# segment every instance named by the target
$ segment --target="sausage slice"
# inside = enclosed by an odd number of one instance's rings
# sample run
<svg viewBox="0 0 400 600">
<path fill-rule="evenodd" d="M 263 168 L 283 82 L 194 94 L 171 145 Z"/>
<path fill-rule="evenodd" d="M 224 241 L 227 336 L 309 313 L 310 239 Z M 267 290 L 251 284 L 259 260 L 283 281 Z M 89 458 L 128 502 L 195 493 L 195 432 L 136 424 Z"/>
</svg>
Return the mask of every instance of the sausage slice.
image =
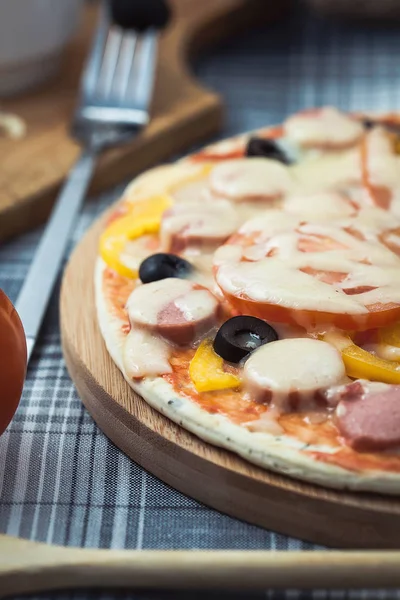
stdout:
<svg viewBox="0 0 400 600">
<path fill-rule="evenodd" d="M 226 241 L 236 230 L 239 224 L 239 219 L 234 207 L 226 200 L 215 200 L 211 202 L 177 204 L 165 212 L 162 219 L 160 236 L 162 248 L 168 252 L 179 253 L 189 247 L 197 247 L 211 251 Z"/>
<path fill-rule="evenodd" d="M 339 352 L 332 346 L 326 342 L 308 338 L 290 338 L 267 343 L 254 351 L 244 365 L 243 375 L 245 384 L 251 394 L 260 402 L 271 403 L 281 412 L 293 412 L 305 410 L 315 407 L 319 398 L 324 391 L 333 385 L 339 385 L 345 378 L 345 372 L 344 365 Z"/>
<path fill-rule="evenodd" d="M 193 342 L 215 325 L 219 307 L 219 303 L 215 296 L 207 289 L 191 281 L 174 278 L 165 279 L 141 285 L 132 292 L 128 300 L 127 308 L 131 324 L 141 327 L 158 334 L 177 345 L 186 345 Z"/>
<path fill-rule="evenodd" d="M 327 149 L 339 149 L 348 147 L 356 143 L 360 140 L 363 133 L 363 127 L 361 123 L 347 114 L 343 113 L 332 107 L 323 107 L 325 108 L 303 111 L 291 116 L 286 121 L 284 126 L 285 132 L 289 139 L 303 147 Z"/>
<path fill-rule="evenodd" d="M 268 201 L 279 198 L 290 190 L 292 182 L 289 169 L 280 162 L 271 159 L 254 157 L 226 160 L 216 166 L 210 174 L 210 188 L 212 193 L 235 202 L 248 201 Z"/>
<path fill-rule="evenodd" d="M 400 445 L 400 386 L 383 384 L 374 384 L 368 383 L 363 385 L 358 382 L 348 385 L 349 393 L 345 392 L 336 409 L 336 424 L 347 445 L 360 452 L 377 451 L 386 450 Z"/>
</svg>

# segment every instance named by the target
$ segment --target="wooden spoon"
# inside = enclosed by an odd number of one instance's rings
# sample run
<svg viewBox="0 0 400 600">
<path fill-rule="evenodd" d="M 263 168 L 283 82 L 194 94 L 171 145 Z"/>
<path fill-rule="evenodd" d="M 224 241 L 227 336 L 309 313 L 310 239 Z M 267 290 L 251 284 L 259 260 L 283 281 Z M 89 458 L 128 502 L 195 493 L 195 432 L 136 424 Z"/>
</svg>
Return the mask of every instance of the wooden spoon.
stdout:
<svg viewBox="0 0 400 600">
<path fill-rule="evenodd" d="M 232 551 L 174 551 L 98 550 L 53 546 L 21 539 L 0 535 L 0 597 L 53 590 L 89 588 L 205 589 L 216 589 L 319 588 L 325 589 L 346 588 L 387 588 L 400 587 L 400 551 L 317 551 L 313 552 Z"/>
</svg>

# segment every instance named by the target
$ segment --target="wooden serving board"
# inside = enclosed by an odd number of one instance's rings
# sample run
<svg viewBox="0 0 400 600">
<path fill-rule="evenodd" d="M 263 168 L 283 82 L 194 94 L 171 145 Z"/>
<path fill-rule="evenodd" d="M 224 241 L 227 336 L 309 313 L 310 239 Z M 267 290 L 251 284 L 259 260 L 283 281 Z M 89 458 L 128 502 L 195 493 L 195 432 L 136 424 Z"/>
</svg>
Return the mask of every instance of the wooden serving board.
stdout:
<svg viewBox="0 0 400 600">
<path fill-rule="evenodd" d="M 150 125 L 131 143 L 105 153 L 99 161 L 93 181 L 91 193 L 113 185 L 147 167 L 212 135 L 220 128 L 222 121 L 222 102 L 218 95 L 200 86 L 193 78 L 188 69 L 188 60 L 192 52 L 256 23 L 278 18 L 288 6 L 289 0 L 274 1 L 258 0 L 169 0 L 175 16 L 161 38 Z M 1 110 L 14 113 L 23 118 L 27 126 L 27 136 L 20 140 L 12 140 L 0 135 L 0 240 L 34 227 L 46 219 L 61 183 L 77 157 L 80 149 L 68 135 L 68 124 L 75 104 L 80 75 L 96 22 L 96 6 L 86 9 L 79 34 L 69 49 L 62 71 L 58 77 L 35 93 L 1 102 Z"/>
<path fill-rule="evenodd" d="M 97 324 L 94 299 L 93 276 L 99 234 L 104 224 L 106 214 L 89 231 L 75 250 L 65 272 L 62 286 L 60 303 L 62 340 L 64 353 L 69 372 L 86 407 L 105 434 L 128 455 L 147 470 L 180 491 L 225 513 L 275 531 L 322 544 L 346 548 L 400 548 L 400 499 L 368 494 L 358 494 L 335 491 L 304 483 L 265 471 L 224 450 L 211 446 L 178 426 L 154 410 L 130 388 L 108 355 Z"/>
</svg>

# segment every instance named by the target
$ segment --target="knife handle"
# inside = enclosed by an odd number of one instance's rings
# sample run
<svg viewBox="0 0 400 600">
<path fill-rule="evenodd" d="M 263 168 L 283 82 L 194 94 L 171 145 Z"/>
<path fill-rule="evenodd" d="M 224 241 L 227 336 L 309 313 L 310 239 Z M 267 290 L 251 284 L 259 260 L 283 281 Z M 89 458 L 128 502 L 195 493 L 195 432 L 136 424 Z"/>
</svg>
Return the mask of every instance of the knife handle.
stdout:
<svg viewBox="0 0 400 600">
<path fill-rule="evenodd" d="M 61 267 L 73 225 L 81 209 L 86 192 L 92 176 L 96 160 L 96 153 L 90 150 L 83 152 L 72 169 L 58 197 L 35 254 L 28 273 L 18 297 L 15 307 L 23 323 L 27 344 L 28 362 L 32 353 L 50 296 Z"/>
</svg>

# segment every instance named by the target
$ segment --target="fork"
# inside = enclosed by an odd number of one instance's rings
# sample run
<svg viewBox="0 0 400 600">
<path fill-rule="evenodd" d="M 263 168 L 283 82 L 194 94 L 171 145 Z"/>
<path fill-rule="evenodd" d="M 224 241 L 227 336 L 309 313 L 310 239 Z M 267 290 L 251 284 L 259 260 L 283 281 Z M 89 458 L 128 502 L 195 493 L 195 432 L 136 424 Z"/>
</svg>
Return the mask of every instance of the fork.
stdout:
<svg viewBox="0 0 400 600">
<path fill-rule="evenodd" d="M 65 253 L 72 227 L 81 208 L 99 153 L 110 146 L 122 143 L 132 138 L 138 130 L 149 122 L 149 106 L 153 87 L 157 46 L 157 31 L 151 27 L 142 33 L 132 30 L 125 30 L 111 23 L 110 6 L 103 0 L 101 7 L 98 27 L 89 57 L 82 76 L 79 99 L 71 126 L 71 133 L 84 149 L 73 167 L 58 197 L 20 293 L 15 306 L 25 328 L 28 362 L 33 350 L 45 311 Z"/>
</svg>

